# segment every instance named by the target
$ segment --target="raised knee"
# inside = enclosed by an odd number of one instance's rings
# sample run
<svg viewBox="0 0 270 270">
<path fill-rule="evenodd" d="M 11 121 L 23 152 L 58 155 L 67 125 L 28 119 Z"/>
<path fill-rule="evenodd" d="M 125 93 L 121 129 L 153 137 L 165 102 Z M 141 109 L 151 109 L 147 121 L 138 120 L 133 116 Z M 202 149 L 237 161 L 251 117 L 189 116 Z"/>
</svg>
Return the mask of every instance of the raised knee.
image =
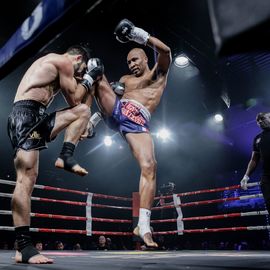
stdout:
<svg viewBox="0 0 270 270">
<path fill-rule="evenodd" d="M 78 114 L 79 117 L 86 118 L 90 118 L 90 109 L 88 105 L 84 104 L 80 104 L 76 106 L 76 110 Z"/>
<path fill-rule="evenodd" d="M 87 116 L 91 115 L 90 114 L 90 109 L 88 105 L 84 104 L 81 104 L 77 106 L 81 107 L 80 108 L 81 114 L 83 114 Z"/>
</svg>

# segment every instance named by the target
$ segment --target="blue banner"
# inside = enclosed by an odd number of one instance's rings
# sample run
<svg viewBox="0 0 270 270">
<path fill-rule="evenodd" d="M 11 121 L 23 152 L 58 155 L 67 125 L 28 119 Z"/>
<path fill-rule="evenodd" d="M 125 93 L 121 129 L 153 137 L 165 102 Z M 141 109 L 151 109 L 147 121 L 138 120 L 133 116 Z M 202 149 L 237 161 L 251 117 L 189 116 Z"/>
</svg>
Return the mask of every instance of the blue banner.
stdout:
<svg viewBox="0 0 270 270">
<path fill-rule="evenodd" d="M 0 68 L 4 66 L 9 60 L 21 50 L 35 40 L 46 28 L 54 23 L 58 20 L 75 4 L 81 0 L 44 0 L 39 4 L 38 4 L 32 13 L 23 23 L 20 27 L 12 36 L 5 45 L 1 48 L 0 53 Z"/>
</svg>

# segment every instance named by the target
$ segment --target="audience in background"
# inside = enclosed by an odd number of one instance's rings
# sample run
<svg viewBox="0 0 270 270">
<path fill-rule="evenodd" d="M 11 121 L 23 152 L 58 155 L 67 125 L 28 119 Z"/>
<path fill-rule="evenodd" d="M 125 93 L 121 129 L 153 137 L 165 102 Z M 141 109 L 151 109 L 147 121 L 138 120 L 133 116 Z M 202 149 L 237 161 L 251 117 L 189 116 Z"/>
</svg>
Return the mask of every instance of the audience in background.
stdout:
<svg viewBox="0 0 270 270">
<path fill-rule="evenodd" d="M 105 236 L 101 235 L 98 239 L 97 250 L 109 250 Z"/>
<path fill-rule="evenodd" d="M 59 250 L 64 250 L 64 245 L 62 241 L 56 241 L 55 246 L 56 244 L 56 249 Z"/>
<path fill-rule="evenodd" d="M 43 250 L 43 243 L 41 241 L 37 241 L 39 242 L 36 242 L 35 247 L 39 252 Z"/>
<path fill-rule="evenodd" d="M 226 240 L 221 240 L 209 239 L 197 241 L 193 240 L 185 239 L 175 236 L 177 237 L 165 236 L 161 235 L 155 237 L 155 241 L 159 244 L 159 248 L 156 250 L 239 250 L 237 251 L 246 250 L 270 250 L 270 239 L 265 239 L 261 240 L 259 239 L 252 241 L 242 239 L 234 240 L 228 240 L 224 238 Z M 116 237 L 115 239 L 107 238 L 102 234 L 96 241 L 89 242 L 89 239 L 85 239 L 85 241 L 81 244 L 78 242 L 74 242 L 75 239 L 70 239 L 71 241 L 65 244 L 61 241 L 43 243 L 43 242 L 39 240 L 35 242 L 35 246 L 37 250 L 42 251 L 45 249 L 50 250 L 56 249 L 57 250 L 72 250 L 76 251 L 85 250 L 135 250 L 135 242 L 132 241 L 132 239 Z M 12 249 L 12 240 L 8 241 L 10 242 L 4 241 L 0 242 L 0 250 L 16 249 L 16 241 Z M 150 250 L 140 242 L 139 249 L 142 250 Z"/>
<path fill-rule="evenodd" d="M 80 243 L 76 243 L 73 247 L 73 250 L 80 251 L 82 250 Z"/>
</svg>

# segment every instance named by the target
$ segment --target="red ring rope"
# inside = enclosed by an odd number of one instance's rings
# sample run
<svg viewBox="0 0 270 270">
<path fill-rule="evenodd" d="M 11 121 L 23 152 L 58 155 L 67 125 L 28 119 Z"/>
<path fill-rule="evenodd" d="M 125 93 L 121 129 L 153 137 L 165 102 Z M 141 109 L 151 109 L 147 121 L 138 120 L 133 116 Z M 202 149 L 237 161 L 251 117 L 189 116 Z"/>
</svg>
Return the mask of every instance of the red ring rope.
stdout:
<svg viewBox="0 0 270 270">
<path fill-rule="evenodd" d="M 34 188 L 48 190 L 63 192 L 73 193 L 74 194 L 87 195 L 90 193 L 88 192 L 80 191 L 76 190 L 61 188 L 49 186 L 39 185 L 34 185 Z M 115 196 L 100 194 L 93 193 L 93 197 L 99 198 L 110 199 L 120 200 L 127 201 L 132 201 L 132 199 L 130 198 Z M 0 179 L 0 183 L 10 185 L 15 185 L 16 183 L 17 182 Z"/>
</svg>

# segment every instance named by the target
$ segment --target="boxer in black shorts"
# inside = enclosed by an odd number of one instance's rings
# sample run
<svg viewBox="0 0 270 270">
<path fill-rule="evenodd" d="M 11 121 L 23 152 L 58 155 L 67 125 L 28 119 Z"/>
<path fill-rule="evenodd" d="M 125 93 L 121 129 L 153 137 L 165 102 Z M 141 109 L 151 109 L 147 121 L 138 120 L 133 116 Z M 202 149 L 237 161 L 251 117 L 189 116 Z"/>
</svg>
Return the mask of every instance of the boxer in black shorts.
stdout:
<svg viewBox="0 0 270 270">
<path fill-rule="evenodd" d="M 33 150 L 41 150 L 47 148 L 46 143 L 51 141 L 50 135 L 52 131 L 55 124 L 55 118 L 56 112 L 49 115 L 45 113 L 46 109 L 46 106 L 34 100 L 21 100 L 14 103 L 12 112 L 9 116 L 8 123 L 8 128 L 9 136 L 11 140 L 14 151 L 14 155 L 16 156 L 18 150 L 22 149 L 26 151 Z"/>
<path fill-rule="evenodd" d="M 35 264 L 48 263 L 52 263 L 53 260 L 41 255 L 32 243 L 29 231 L 30 225 L 31 194 L 38 175 L 39 150 L 47 148 L 47 143 L 54 139 L 62 130 L 66 129 L 63 147 L 59 157 L 54 166 L 68 170 L 79 175 L 86 175 L 87 171 L 79 165 L 73 157 L 73 153 L 76 145 L 81 136 L 86 130 L 89 123 L 90 113 L 89 106 L 91 106 L 92 99 L 88 92 L 89 87 L 98 79 L 98 72 L 87 69 L 89 54 L 87 48 L 77 45 L 69 48 L 66 53 L 62 54 L 51 53 L 37 59 L 28 69 L 24 75 L 18 87 L 14 101 L 13 108 L 8 119 L 8 132 L 14 151 L 14 161 L 17 178 L 16 184 L 12 199 L 12 213 L 18 249 L 15 256 L 15 261 L 19 262 Z M 62 93 L 70 107 L 50 114 L 46 114 L 46 109 L 52 101 L 55 95 L 60 92 Z M 85 104 L 80 103 L 83 99 Z M 87 99 L 82 98 L 87 95 Z"/>
</svg>

